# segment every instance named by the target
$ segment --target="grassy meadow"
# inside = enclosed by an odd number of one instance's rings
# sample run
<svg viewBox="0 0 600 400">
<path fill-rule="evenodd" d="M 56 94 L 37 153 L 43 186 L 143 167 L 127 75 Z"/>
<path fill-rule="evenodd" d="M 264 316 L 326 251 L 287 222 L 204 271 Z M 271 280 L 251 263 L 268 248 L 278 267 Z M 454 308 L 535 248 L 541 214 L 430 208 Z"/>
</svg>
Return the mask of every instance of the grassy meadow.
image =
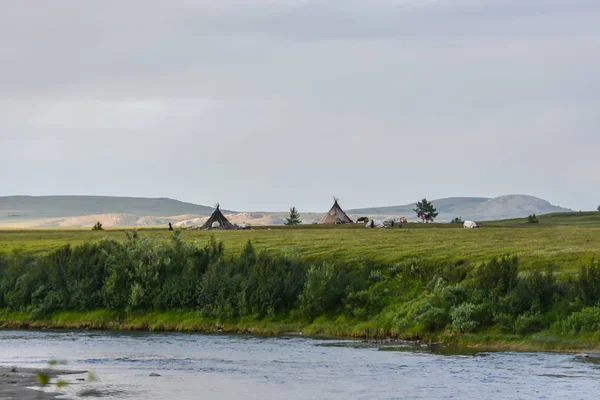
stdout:
<svg viewBox="0 0 600 400">
<path fill-rule="evenodd" d="M 600 212 L 576 213 L 552 214 L 539 217 L 539 224 L 528 224 L 526 219 L 486 222 L 478 229 L 465 229 L 459 224 L 405 224 L 403 228 L 367 229 L 360 224 L 335 226 L 313 225 L 260 227 L 243 231 L 208 231 L 182 230 L 181 235 L 184 240 L 206 242 L 212 236 L 223 243 L 228 254 L 238 254 L 249 240 L 259 250 L 274 252 L 294 252 L 310 260 L 329 258 L 344 260 L 367 258 L 378 262 L 391 263 L 410 258 L 453 262 L 463 259 L 477 261 L 508 254 L 520 257 L 522 269 L 528 269 L 541 262 L 555 264 L 559 272 L 574 272 L 581 263 L 586 263 L 594 257 L 600 258 Z M 127 231 L 137 230 L 140 234 L 162 240 L 167 240 L 173 235 L 166 228 L 111 228 L 101 231 L 92 231 L 88 228 L 66 229 L 20 229 L 0 230 L 0 254 L 7 254 L 16 250 L 37 253 L 55 250 L 67 244 L 76 245 L 108 238 L 122 239 Z"/>
<path fill-rule="evenodd" d="M 71 328 L 249 332 L 273 334 L 291 331 L 352 337 L 413 339 L 509 349 L 560 350 L 600 349 L 600 213 L 573 213 L 541 216 L 536 225 L 522 219 L 484 223 L 480 229 L 465 229 L 459 224 L 405 224 L 402 228 L 366 229 L 361 225 L 334 226 L 260 227 L 245 231 L 169 231 L 165 228 L 89 230 L 80 229 L 0 230 L 0 328 Z"/>
</svg>

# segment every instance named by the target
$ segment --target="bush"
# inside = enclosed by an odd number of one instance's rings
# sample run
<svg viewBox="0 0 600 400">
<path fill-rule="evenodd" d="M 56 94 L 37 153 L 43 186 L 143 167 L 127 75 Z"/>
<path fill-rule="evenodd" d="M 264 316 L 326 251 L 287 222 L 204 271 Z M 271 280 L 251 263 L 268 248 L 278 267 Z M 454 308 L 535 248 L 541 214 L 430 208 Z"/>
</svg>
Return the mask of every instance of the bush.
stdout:
<svg viewBox="0 0 600 400">
<path fill-rule="evenodd" d="M 539 223 L 539 219 L 538 221 L 536 214 L 532 214 L 527 217 L 528 221 L 528 223 Z"/>
<path fill-rule="evenodd" d="M 515 256 L 510 257 L 506 256 L 499 258 L 495 258 L 486 263 L 482 264 L 473 270 L 473 280 L 472 282 L 473 288 L 479 290 L 483 299 L 495 301 L 504 296 L 515 288 L 518 282 L 518 258 Z"/>
<path fill-rule="evenodd" d="M 589 307 L 572 314 L 563 322 L 563 329 L 566 333 L 595 332 L 600 330 L 600 307 Z"/>
<path fill-rule="evenodd" d="M 433 295 L 429 295 L 418 303 L 417 304 L 413 311 L 413 317 L 416 322 L 422 325 L 425 330 L 431 332 L 444 328 L 447 324 L 448 320 L 448 313 L 446 309 L 442 307 Z"/>
<path fill-rule="evenodd" d="M 448 286 L 444 287 L 442 291 L 442 295 L 446 304 L 450 306 L 455 306 L 460 304 L 464 302 L 467 298 L 467 294 L 465 289 L 462 285 L 458 284 L 456 285 Z"/>
<path fill-rule="evenodd" d="M 547 320 L 542 314 L 538 312 L 539 313 L 527 313 L 520 315 L 516 318 L 515 325 L 515 332 L 520 335 L 524 335 L 539 332 L 550 326 L 550 324 Z"/>
<path fill-rule="evenodd" d="M 300 298 L 301 309 L 308 318 L 313 319 L 317 316 L 331 309 L 341 295 L 335 291 L 336 270 L 332 264 L 325 263 L 318 266 L 313 266 L 308 270 L 305 284 L 302 292 Z"/>
<path fill-rule="evenodd" d="M 592 260 L 588 266 L 582 266 L 579 272 L 579 276 L 575 283 L 574 287 L 576 292 L 576 296 L 586 305 L 593 305 L 600 301 L 600 261 Z"/>
<path fill-rule="evenodd" d="M 493 317 L 493 321 L 503 333 L 515 333 L 515 318 L 513 315 L 506 313 L 495 313 Z"/>
<path fill-rule="evenodd" d="M 557 282 L 551 266 L 545 271 L 541 271 L 537 269 L 519 279 L 518 283 L 513 296 L 511 296 L 512 303 L 510 311 L 514 316 L 526 311 L 539 312 L 546 312 L 551 308 L 560 289 Z"/>
<path fill-rule="evenodd" d="M 454 308 L 451 311 L 452 326 L 454 331 L 461 333 L 464 332 L 472 332 L 476 330 L 480 325 L 478 318 L 478 308 L 474 304 L 468 303 L 464 303 Z"/>
<path fill-rule="evenodd" d="M 92 230 L 97 231 L 103 230 L 103 228 L 102 224 L 98 221 L 92 228 Z"/>
</svg>

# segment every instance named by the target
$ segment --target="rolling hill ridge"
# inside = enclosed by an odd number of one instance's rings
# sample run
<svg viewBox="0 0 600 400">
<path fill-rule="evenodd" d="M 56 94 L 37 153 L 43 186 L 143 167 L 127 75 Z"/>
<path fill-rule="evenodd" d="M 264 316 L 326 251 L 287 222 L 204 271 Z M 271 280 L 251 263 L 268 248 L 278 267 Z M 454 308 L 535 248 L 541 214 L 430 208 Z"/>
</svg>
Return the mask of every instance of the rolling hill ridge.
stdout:
<svg viewBox="0 0 600 400">
<path fill-rule="evenodd" d="M 103 196 L 9 196 L 0 198 L 0 227 L 26 228 L 37 227 L 79 227 L 92 226 L 96 221 L 100 221 L 106 226 L 143 226 L 166 225 L 170 222 L 177 226 L 190 226 L 202 224 L 215 209 L 211 207 L 165 198 L 119 197 Z M 521 195 L 508 195 L 494 198 L 476 197 L 456 197 L 432 200 L 439 213 L 437 221 L 446 223 L 456 217 L 480 221 L 505 219 L 522 217 L 532 214 L 543 214 L 573 211 L 568 209 L 552 205 L 548 201 L 531 196 Z M 406 216 L 409 220 L 417 221 L 414 213 L 415 203 L 403 205 L 371 208 L 349 209 L 345 211 L 354 220 L 361 216 L 383 218 Z M 222 210 L 233 223 L 248 223 L 258 225 L 274 225 L 283 224 L 288 212 L 239 212 Z M 301 218 L 304 223 L 313 223 L 319 220 L 331 205 L 325 203 L 322 212 L 301 212 Z"/>
<path fill-rule="evenodd" d="M 464 220 L 497 220 L 523 217 L 531 214 L 544 215 L 542 214 L 574 211 L 569 209 L 556 206 L 545 200 L 533 196 L 523 195 L 507 195 L 494 198 L 474 197 L 456 197 L 433 200 L 431 202 L 436 208 L 439 214 L 437 220 L 442 221 L 449 221 L 459 216 Z M 345 210 L 350 214 L 379 215 L 383 216 L 402 215 L 409 217 L 413 216 L 416 203 L 406 205 Z"/>
</svg>

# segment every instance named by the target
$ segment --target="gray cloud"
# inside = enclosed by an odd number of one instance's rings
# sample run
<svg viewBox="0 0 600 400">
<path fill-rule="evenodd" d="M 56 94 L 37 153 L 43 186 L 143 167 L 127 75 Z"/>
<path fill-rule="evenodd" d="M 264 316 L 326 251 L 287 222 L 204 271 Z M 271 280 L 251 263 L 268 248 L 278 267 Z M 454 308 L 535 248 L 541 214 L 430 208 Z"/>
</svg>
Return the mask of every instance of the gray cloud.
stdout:
<svg viewBox="0 0 600 400">
<path fill-rule="evenodd" d="M 281 210 L 293 204 L 307 211 L 326 208 L 332 194 L 342 197 L 345 206 L 387 205 L 408 202 L 423 196 L 535 194 L 567 207 L 590 209 L 600 203 L 600 171 L 597 161 L 600 82 L 597 73 L 600 66 L 600 4 L 591 0 L 495 0 L 407 1 L 225 1 L 221 2 L 175 1 L 15 1 L 5 3 L 0 22 L 0 194 L 96 194 L 166 196 L 207 204 L 219 201 L 228 208 Z"/>
</svg>

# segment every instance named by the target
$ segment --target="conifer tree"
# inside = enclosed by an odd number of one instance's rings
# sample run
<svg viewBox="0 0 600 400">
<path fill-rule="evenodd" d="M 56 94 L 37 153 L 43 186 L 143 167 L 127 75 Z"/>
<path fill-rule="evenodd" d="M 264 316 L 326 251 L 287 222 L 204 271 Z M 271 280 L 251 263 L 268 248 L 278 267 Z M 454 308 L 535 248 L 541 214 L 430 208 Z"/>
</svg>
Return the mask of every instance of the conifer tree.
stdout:
<svg viewBox="0 0 600 400">
<path fill-rule="evenodd" d="M 293 225 L 297 225 L 301 223 L 300 217 L 300 213 L 298 211 L 295 207 L 291 207 L 290 210 L 289 215 L 286 219 L 285 225 L 291 226 Z"/>
</svg>

